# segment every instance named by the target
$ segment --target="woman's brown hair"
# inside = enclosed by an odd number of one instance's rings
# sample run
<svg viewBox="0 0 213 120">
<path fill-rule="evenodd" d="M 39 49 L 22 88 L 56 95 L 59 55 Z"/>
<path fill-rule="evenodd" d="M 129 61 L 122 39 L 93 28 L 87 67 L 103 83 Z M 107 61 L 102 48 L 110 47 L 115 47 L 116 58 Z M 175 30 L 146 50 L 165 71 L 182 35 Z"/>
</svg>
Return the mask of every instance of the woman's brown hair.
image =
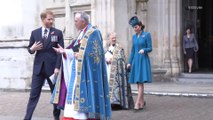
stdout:
<svg viewBox="0 0 213 120">
<path fill-rule="evenodd" d="M 145 26 L 146 25 L 142 24 L 141 20 L 138 24 L 140 27 L 141 25 L 141 30 L 144 30 Z"/>
</svg>

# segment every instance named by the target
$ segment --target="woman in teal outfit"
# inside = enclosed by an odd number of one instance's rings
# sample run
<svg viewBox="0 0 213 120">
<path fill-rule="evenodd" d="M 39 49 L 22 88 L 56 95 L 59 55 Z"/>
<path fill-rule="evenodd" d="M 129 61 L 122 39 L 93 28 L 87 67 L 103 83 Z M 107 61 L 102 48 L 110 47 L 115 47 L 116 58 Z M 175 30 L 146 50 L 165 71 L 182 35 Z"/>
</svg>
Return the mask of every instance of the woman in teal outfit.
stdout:
<svg viewBox="0 0 213 120">
<path fill-rule="evenodd" d="M 145 106 L 146 103 L 144 99 L 144 83 L 151 83 L 152 81 L 152 77 L 150 60 L 148 54 L 149 53 L 152 51 L 152 44 L 151 37 L 150 33 L 146 32 L 143 31 L 143 30 L 145 26 L 141 23 L 136 16 L 135 16 L 130 19 L 129 24 L 132 25 L 133 28 L 136 33 L 132 38 L 132 46 L 130 55 L 129 60 L 127 66 L 127 68 L 131 69 L 129 81 L 129 83 L 133 84 L 137 84 L 138 90 L 138 95 L 136 100 L 134 109 L 137 111 L 138 110 L 142 110 Z"/>
</svg>

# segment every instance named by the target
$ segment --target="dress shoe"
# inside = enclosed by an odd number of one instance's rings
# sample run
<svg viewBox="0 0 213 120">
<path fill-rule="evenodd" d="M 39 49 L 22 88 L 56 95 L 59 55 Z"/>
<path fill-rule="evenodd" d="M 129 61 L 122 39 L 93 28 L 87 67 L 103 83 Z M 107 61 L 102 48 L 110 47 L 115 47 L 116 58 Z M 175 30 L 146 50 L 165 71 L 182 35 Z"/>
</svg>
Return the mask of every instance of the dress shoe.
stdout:
<svg viewBox="0 0 213 120">
<path fill-rule="evenodd" d="M 140 111 L 144 109 L 146 105 L 146 102 L 144 101 L 143 107 L 134 108 L 135 113 L 136 112 Z"/>
<path fill-rule="evenodd" d="M 143 110 L 144 109 L 146 105 L 146 101 L 144 101 L 143 107 L 139 108 L 139 110 Z"/>
</svg>

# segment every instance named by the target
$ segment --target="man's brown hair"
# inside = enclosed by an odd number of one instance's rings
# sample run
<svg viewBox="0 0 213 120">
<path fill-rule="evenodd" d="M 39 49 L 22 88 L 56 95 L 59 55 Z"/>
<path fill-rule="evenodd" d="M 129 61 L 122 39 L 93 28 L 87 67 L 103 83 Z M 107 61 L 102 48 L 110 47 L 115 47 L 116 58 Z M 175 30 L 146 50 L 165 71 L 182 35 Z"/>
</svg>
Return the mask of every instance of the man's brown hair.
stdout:
<svg viewBox="0 0 213 120">
<path fill-rule="evenodd" d="M 53 15 L 54 16 L 53 12 L 49 10 L 44 10 L 40 15 L 41 20 L 45 19 L 47 17 L 47 13 L 49 15 Z"/>
</svg>

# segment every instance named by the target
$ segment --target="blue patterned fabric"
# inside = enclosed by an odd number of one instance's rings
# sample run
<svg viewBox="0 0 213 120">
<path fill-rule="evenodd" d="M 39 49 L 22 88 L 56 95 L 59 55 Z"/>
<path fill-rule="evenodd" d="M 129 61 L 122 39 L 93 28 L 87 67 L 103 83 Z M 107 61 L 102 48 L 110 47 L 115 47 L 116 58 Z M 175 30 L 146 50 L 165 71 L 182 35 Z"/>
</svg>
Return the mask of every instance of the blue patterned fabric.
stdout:
<svg viewBox="0 0 213 120">
<path fill-rule="evenodd" d="M 148 53 L 152 51 L 152 42 L 150 33 L 142 31 L 139 37 L 138 36 L 137 34 L 133 35 L 132 40 L 132 47 L 129 60 L 128 63 L 131 64 L 131 70 L 130 74 L 129 83 L 148 83 L 152 82 L 152 76 L 150 60 L 148 54 Z M 144 54 L 140 54 L 139 52 L 142 48 L 144 50 Z"/>
<path fill-rule="evenodd" d="M 84 59 L 82 67 L 81 81 L 80 86 L 80 112 L 84 112 L 89 113 L 89 118 L 98 118 L 102 120 L 110 120 L 111 118 L 111 107 L 110 103 L 108 86 L 107 75 L 105 60 L 103 47 L 102 42 L 102 38 L 99 30 L 96 29 L 89 37 L 87 44 L 86 51 L 85 49 Z"/>
</svg>

